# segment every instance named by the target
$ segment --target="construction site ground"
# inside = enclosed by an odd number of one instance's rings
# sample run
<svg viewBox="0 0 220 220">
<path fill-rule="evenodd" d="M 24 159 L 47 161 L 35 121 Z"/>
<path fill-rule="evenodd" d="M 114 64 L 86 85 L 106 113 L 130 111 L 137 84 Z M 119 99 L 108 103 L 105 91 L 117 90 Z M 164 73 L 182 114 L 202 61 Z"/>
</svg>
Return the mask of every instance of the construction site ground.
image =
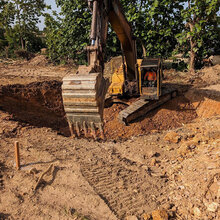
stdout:
<svg viewBox="0 0 220 220">
<path fill-rule="evenodd" d="M 68 66 L 56 66 L 49 64 L 44 56 L 38 56 L 29 61 L 0 60 L 0 219 L 75 219 L 107 220 L 122 219 L 133 220 L 138 219 L 149 220 L 184 219 L 216 220 L 220 219 L 220 65 L 202 68 L 195 76 L 185 72 L 177 72 L 173 70 L 164 70 L 166 83 L 178 90 L 177 97 L 127 126 L 118 121 L 117 114 L 127 106 L 121 103 L 116 103 L 104 110 L 104 125 L 106 140 L 102 141 L 82 138 L 71 138 L 63 109 L 61 91 L 62 78 L 68 74 L 76 72 L 76 67 Z M 17 171 L 15 166 L 14 145 L 15 141 L 19 141 L 20 149 L 21 169 Z M 113 71 L 120 63 L 120 59 L 116 58 L 111 62 L 107 63 L 105 76 L 109 77 Z"/>
</svg>

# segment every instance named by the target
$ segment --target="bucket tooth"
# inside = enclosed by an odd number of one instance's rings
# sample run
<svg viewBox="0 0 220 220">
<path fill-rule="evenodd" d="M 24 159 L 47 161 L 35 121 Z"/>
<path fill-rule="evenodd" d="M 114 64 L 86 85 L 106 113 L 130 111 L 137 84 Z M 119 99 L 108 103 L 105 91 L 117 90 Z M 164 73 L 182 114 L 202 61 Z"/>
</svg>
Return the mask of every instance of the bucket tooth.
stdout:
<svg viewBox="0 0 220 220">
<path fill-rule="evenodd" d="M 100 133 L 100 137 L 103 141 L 105 138 L 104 133 L 103 126 L 100 122 L 98 125 Z"/>
<path fill-rule="evenodd" d="M 87 126 L 85 120 L 83 123 L 83 128 L 85 137 L 88 138 L 88 131 Z"/>
<path fill-rule="evenodd" d="M 68 122 L 69 128 L 71 135 L 71 137 L 75 137 L 74 128 L 72 123 L 70 122 Z"/>
<path fill-rule="evenodd" d="M 92 121 L 90 127 L 91 125 L 91 134 L 95 140 L 97 139 L 95 127 L 93 122 Z"/>
<path fill-rule="evenodd" d="M 80 137 L 80 127 L 78 122 L 75 123 L 77 136 Z"/>
</svg>

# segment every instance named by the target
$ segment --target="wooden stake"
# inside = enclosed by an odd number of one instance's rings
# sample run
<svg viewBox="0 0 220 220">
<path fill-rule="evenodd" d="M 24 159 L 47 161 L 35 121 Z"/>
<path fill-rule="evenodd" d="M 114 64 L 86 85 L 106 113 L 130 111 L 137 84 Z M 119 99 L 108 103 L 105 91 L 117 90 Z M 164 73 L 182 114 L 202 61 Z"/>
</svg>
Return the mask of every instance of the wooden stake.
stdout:
<svg viewBox="0 0 220 220">
<path fill-rule="evenodd" d="M 15 143 L 15 153 L 16 165 L 16 169 L 19 170 L 20 168 L 20 160 L 19 147 L 19 143 L 17 140 Z"/>
</svg>

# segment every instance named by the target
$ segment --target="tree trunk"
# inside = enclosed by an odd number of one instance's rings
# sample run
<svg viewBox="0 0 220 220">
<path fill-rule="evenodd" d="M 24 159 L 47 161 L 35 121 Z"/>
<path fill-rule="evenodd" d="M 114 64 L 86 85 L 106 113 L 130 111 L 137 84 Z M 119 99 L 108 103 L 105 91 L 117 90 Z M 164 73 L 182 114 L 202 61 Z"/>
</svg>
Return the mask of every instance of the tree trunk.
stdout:
<svg viewBox="0 0 220 220">
<path fill-rule="evenodd" d="M 5 49 L 5 56 L 7 60 L 9 57 L 9 46 L 6 46 Z"/>
<path fill-rule="evenodd" d="M 192 74 L 195 74 L 195 68 L 196 54 L 193 50 L 193 48 L 191 48 L 190 61 L 190 69 L 189 69 Z"/>
<path fill-rule="evenodd" d="M 143 53 L 143 57 L 146 57 L 146 49 L 142 41 L 141 42 Z"/>
<path fill-rule="evenodd" d="M 21 39 L 21 45 L 23 51 L 25 49 L 24 40 L 22 36 Z"/>
<path fill-rule="evenodd" d="M 190 59 L 190 67 L 189 69 L 192 74 L 195 74 L 195 68 L 196 56 L 196 52 L 194 50 L 196 46 L 196 44 L 193 39 L 193 37 L 190 37 L 190 50 L 191 48 L 190 52 L 191 50 Z M 190 31 L 193 32 L 194 26 L 192 23 L 189 23 Z"/>
</svg>

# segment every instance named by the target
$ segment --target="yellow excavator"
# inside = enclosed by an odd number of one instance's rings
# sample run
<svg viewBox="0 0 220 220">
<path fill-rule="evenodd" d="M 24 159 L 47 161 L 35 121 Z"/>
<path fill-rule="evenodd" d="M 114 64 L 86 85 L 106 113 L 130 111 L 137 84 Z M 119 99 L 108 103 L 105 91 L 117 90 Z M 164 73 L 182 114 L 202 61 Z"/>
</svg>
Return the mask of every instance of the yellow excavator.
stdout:
<svg viewBox="0 0 220 220">
<path fill-rule="evenodd" d="M 136 42 L 130 25 L 126 19 L 119 0 L 87 0 L 92 13 L 91 33 L 90 34 L 91 45 L 87 47 L 88 61 L 88 66 L 79 66 L 76 74 L 67 76 L 63 78 L 62 93 L 64 107 L 72 136 L 81 136 L 99 138 L 104 139 L 103 120 L 103 116 L 105 97 L 107 90 L 110 96 L 116 96 L 139 97 L 141 98 L 119 114 L 119 119 L 126 124 L 140 115 L 154 108 L 168 100 L 170 96 L 160 100 L 161 93 L 162 73 L 162 64 L 160 59 L 145 58 L 141 60 L 137 60 Z M 119 69 L 113 73 L 111 85 L 107 89 L 107 83 L 103 76 L 104 68 L 104 59 L 109 22 L 120 40 L 122 51 L 122 59 L 123 63 Z"/>
</svg>

